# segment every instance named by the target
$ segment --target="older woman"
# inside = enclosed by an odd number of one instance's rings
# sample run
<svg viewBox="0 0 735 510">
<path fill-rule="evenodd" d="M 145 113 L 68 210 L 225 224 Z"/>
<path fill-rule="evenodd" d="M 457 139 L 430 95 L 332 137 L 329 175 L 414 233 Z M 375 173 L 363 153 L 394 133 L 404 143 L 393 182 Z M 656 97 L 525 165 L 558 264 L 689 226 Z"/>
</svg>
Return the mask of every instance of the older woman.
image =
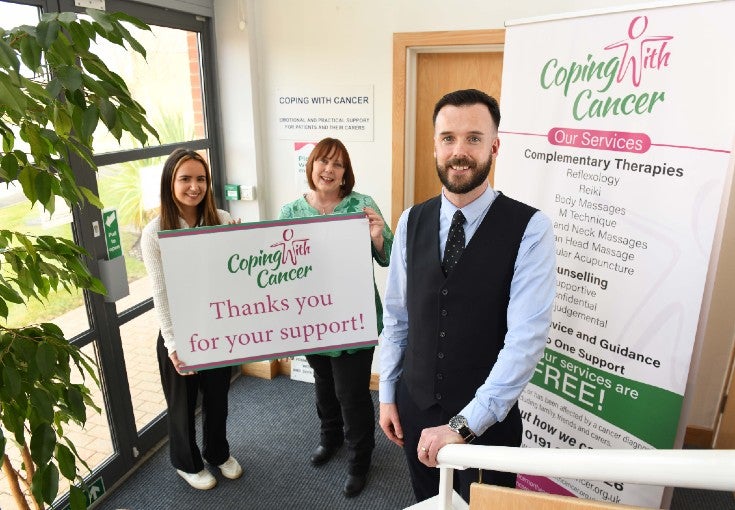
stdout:
<svg viewBox="0 0 735 510">
<path fill-rule="evenodd" d="M 329 461 L 342 444 L 346 442 L 349 453 L 349 469 L 343 492 L 346 497 L 354 497 L 364 489 L 374 446 L 375 414 L 369 387 L 374 347 L 345 350 L 305 356 L 314 373 L 317 413 L 320 419 L 320 442 L 309 461 L 316 467 Z M 383 267 L 388 265 L 393 239 L 393 235 L 372 198 L 354 191 L 355 178 L 348 152 L 342 142 L 336 139 L 326 138 L 318 143 L 309 156 L 306 167 L 307 180 L 311 191 L 281 208 L 280 219 L 298 218 L 337 213 L 351 213 L 364 212 L 368 218 L 373 258 Z M 382 304 L 376 287 L 374 285 L 378 332 L 382 331 Z"/>
</svg>

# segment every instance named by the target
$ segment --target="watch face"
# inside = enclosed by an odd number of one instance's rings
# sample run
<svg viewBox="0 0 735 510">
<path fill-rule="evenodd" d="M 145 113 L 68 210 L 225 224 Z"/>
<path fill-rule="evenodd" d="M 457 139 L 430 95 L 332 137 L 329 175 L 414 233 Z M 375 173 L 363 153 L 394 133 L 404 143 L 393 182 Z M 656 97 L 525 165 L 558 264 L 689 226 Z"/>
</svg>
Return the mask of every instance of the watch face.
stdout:
<svg viewBox="0 0 735 510">
<path fill-rule="evenodd" d="M 460 415 L 456 415 L 450 419 L 448 426 L 457 433 L 460 429 L 467 426 L 467 422 L 466 418 Z"/>
</svg>

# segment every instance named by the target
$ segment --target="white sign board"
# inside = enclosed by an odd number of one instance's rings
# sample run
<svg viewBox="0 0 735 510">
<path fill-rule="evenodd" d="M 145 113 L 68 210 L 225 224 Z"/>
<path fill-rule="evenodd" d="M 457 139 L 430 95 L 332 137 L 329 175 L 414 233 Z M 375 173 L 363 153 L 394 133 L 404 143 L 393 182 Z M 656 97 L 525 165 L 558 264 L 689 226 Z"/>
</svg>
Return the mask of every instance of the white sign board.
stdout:
<svg viewBox="0 0 735 510">
<path fill-rule="evenodd" d="M 373 87 L 369 85 L 348 86 L 332 85 L 321 85 L 323 86 L 281 88 L 276 90 L 276 109 L 279 139 L 292 140 L 317 140 L 327 137 L 334 137 L 344 141 L 373 141 Z"/>
<path fill-rule="evenodd" d="M 371 249 L 368 222 L 363 214 L 322 216 L 297 220 L 228 225 L 159 232 L 164 273 L 178 356 L 191 369 L 198 369 L 378 344 Z"/>
</svg>

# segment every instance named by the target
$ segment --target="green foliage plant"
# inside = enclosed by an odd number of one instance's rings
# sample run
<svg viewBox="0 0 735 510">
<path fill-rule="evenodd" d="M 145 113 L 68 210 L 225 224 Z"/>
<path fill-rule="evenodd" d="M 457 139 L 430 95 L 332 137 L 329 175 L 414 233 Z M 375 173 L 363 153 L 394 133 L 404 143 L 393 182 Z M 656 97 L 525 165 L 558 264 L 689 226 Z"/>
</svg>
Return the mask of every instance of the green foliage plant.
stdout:
<svg viewBox="0 0 735 510">
<path fill-rule="evenodd" d="M 0 31 L 0 183 L 18 182 L 31 206 L 38 202 L 51 214 L 58 195 L 72 208 L 88 203 L 101 207 L 100 201 L 91 190 L 77 184 L 70 162 L 74 157 L 97 171 L 92 155 L 93 135 L 100 120 L 119 142 L 125 132 L 145 144 L 156 132 L 146 119 L 144 108 L 132 98 L 123 78 L 111 71 L 92 49 L 93 42 L 103 39 L 145 55 L 145 49 L 129 34 L 127 24 L 149 31 L 148 26 L 126 14 L 89 10 L 84 18 L 71 12 L 45 14 L 38 24 Z M 7 327 L 8 303 L 25 304 L 31 300 L 46 301 L 50 291 L 84 289 L 104 294 L 104 287 L 85 266 L 86 250 L 66 239 L 49 235 L 36 235 L 0 228 L 0 459 L 18 509 L 42 509 L 57 498 L 60 475 L 71 481 L 70 502 L 72 510 L 87 508 L 81 467 L 89 468 L 63 430 L 71 422 L 84 426 L 88 407 L 99 412 L 85 383 L 98 384 L 94 361 L 69 342 L 60 328 L 51 323 L 30 324 L 19 327 Z M 19 449 L 20 465 L 12 464 L 7 449 L 13 444 Z M 73 383 L 73 371 L 82 375 L 82 383 Z"/>
</svg>

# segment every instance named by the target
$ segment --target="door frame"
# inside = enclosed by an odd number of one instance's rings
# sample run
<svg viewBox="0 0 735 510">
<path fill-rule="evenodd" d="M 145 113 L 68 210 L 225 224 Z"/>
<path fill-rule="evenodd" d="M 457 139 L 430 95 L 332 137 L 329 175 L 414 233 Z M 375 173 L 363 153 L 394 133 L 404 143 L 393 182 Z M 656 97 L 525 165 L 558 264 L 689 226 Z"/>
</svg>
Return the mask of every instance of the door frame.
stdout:
<svg viewBox="0 0 735 510">
<path fill-rule="evenodd" d="M 505 29 L 489 29 L 481 30 L 393 33 L 393 105 L 392 128 L 393 135 L 392 158 L 391 226 L 394 230 L 402 211 L 413 204 L 415 137 L 417 55 L 421 53 L 460 52 L 483 52 L 504 51 Z"/>
</svg>

